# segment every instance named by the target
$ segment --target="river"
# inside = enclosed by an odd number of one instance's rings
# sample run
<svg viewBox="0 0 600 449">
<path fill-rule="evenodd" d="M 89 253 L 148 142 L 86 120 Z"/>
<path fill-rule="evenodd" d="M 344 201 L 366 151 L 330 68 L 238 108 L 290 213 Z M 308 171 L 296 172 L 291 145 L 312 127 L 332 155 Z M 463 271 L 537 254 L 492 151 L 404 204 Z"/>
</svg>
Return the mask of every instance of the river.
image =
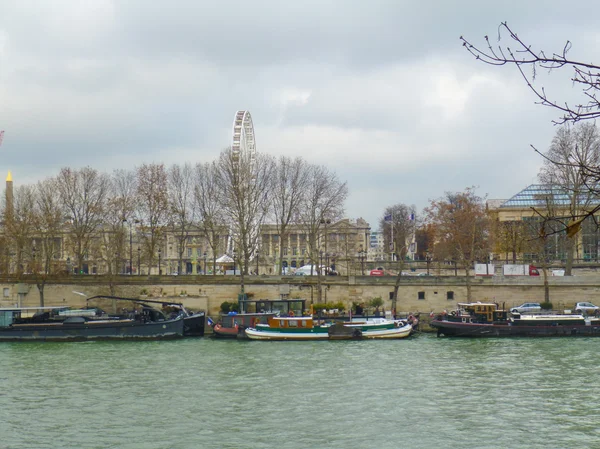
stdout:
<svg viewBox="0 0 600 449">
<path fill-rule="evenodd" d="M 377 448 L 546 448 L 595 447 L 600 439 L 600 414 L 594 391 L 600 383 L 596 339 L 439 339 L 432 335 L 422 335 L 396 341 L 280 342 L 241 342 L 206 338 L 161 342 L 10 343 L 0 344 L 0 446 L 6 449 L 59 448 Z"/>
</svg>

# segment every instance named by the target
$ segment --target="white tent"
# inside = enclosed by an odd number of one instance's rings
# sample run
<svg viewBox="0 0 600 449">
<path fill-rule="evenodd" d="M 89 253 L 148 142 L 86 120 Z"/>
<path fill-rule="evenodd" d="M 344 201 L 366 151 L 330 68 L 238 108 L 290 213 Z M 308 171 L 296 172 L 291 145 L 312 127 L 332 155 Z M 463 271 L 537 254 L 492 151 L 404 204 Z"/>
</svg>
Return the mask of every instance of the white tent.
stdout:
<svg viewBox="0 0 600 449">
<path fill-rule="evenodd" d="M 313 275 L 317 275 L 318 267 L 318 266 L 308 264 L 310 265 L 305 265 L 296 269 L 295 274 L 297 274 L 301 273 L 304 275 L 311 275 L 311 270 Z M 321 266 L 322 270 L 325 268 Z"/>
<path fill-rule="evenodd" d="M 216 263 L 221 264 L 230 264 L 234 263 L 234 260 L 226 254 L 225 254 L 217 259 L 216 258 Z"/>
</svg>

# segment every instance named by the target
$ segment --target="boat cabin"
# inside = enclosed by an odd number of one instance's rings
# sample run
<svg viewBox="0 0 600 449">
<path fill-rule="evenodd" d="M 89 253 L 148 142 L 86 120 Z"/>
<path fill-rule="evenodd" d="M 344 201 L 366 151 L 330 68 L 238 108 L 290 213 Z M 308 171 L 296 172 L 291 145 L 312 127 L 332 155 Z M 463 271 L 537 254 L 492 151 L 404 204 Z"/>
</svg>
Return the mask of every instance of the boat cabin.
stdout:
<svg viewBox="0 0 600 449">
<path fill-rule="evenodd" d="M 286 329 L 290 328 L 305 329 L 310 329 L 314 327 L 314 323 L 312 317 L 307 316 L 293 317 L 287 317 L 273 316 L 268 319 L 268 327 L 272 329 Z"/>
<path fill-rule="evenodd" d="M 600 319 L 587 319 L 582 315 L 576 314 L 572 315 L 568 314 L 534 314 L 530 315 L 518 315 L 510 318 L 511 325 L 522 326 L 558 326 L 581 325 L 585 325 L 589 323 L 589 325 L 597 325 L 600 323 Z"/>
<path fill-rule="evenodd" d="M 452 311 L 448 320 L 464 322 L 483 323 L 504 322 L 507 320 L 508 314 L 506 310 L 499 309 L 497 303 L 485 303 L 478 302 L 474 303 L 458 303 L 456 312 Z"/>
<path fill-rule="evenodd" d="M 45 321 L 57 316 L 60 312 L 68 309 L 68 307 L 61 306 L 63 307 L 28 307 L 0 308 L 0 327 L 7 327 L 13 324 L 32 323 Z"/>
<path fill-rule="evenodd" d="M 264 324 L 268 323 L 269 318 L 277 316 L 302 316 L 305 309 L 305 300 L 298 299 L 282 300 L 269 300 L 264 299 L 260 300 L 239 300 L 240 312 L 230 312 L 221 315 L 219 321 L 222 327 L 228 328 L 232 328 L 236 326 L 250 327 L 254 327 L 260 324 Z"/>
<path fill-rule="evenodd" d="M 247 300 L 239 300 L 240 313 L 272 313 L 282 315 L 302 315 L 305 310 L 305 304 L 306 300 L 298 299 L 280 299 L 270 300 L 266 299 L 256 300 Z"/>
</svg>

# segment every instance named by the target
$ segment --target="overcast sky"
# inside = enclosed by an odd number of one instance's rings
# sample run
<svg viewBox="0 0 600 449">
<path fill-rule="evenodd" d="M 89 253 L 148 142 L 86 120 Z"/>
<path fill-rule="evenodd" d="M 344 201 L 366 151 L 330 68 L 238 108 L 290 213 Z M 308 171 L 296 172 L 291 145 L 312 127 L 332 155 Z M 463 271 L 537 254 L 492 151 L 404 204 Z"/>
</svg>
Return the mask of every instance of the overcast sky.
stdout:
<svg viewBox="0 0 600 449">
<path fill-rule="evenodd" d="M 62 166 L 90 166 L 106 172 L 147 162 L 181 163 L 211 161 L 231 142 L 231 127 L 236 110 L 249 110 L 253 117 L 258 151 L 276 155 L 302 156 L 310 162 L 326 165 L 348 183 L 347 217 L 364 217 L 375 229 L 385 207 L 400 202 L 422 209 L 445 193 L 476 185 L 478 195 L 506 199 L 535 181 L 542 162 L 529 145 L 546 150 L 556 130 L 557 111 L 539 106 L 514 67 L 490 67 L 474 60 L 461 46 L 460 35 L 480 45 L 486 33 L 495 39 L 500 21 L 505 21 L 534 47 L 558 52 L 568 38 L 573 44 L 570 57 L 600 64 L 600 20 L 587 4 L 558 1 L 404 1 L 250 0 L 246 1 L 156 0 L 0 0 L 0 129 L 6 132 L 0 151 L 0 170 L 11 170 L 16 186 L 56 174 Z M 578 89 L 570 84 L 568 71 L 539 75 L 538 84 L 547 86 L 552 98 L 574 102 L 582 98 Z"/>
</svg>

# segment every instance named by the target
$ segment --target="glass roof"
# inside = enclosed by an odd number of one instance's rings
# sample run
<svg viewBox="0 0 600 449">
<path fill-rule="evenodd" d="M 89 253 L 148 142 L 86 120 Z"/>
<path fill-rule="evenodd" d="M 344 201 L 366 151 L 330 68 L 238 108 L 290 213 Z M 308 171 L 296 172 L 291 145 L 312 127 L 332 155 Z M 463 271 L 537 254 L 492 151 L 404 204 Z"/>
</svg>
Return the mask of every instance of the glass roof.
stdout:
<svg viewBox="0 0 600 449">
<path fill-rule="evenodd" d="M 569 206 L 571 200 L 572 192 L 567 188 L 561 186 L 545 184 L 534 184 L 529 186 L 506 201 L 500 206 L 501 208 L 528 207 L 542 207 L 548 204 Z M 596 197 L 590 197 L 589 193 L 580 194 L 579 204 L 600 204 L 600 198 Z"/>
</svg>

